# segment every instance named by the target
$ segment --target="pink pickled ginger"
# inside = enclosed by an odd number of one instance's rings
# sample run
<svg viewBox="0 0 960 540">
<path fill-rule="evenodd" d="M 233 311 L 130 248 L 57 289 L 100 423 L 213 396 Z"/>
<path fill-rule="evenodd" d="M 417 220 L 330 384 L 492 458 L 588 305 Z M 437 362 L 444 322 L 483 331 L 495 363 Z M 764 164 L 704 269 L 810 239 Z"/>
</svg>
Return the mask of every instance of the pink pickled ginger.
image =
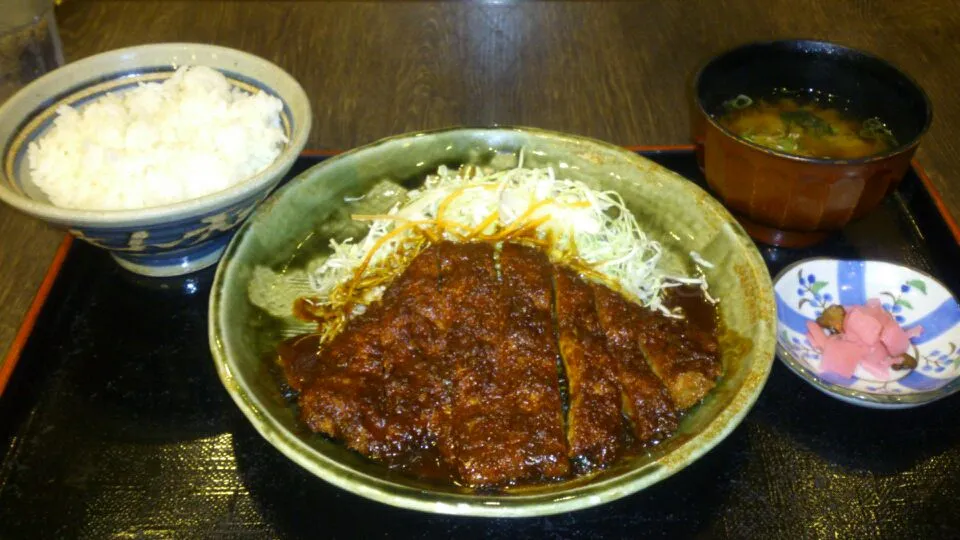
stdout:
<svg viewBox="0 0 960 540">
<path fill-rule="evenodd" d="M 854 306 L 846 307 L 842 333 L 829 335 L 817 324 L 812 321 L 807 322 L 808 337 L 812 346 L 822 354 L 821 370 L 848 378 L 853 376 L 858 365 L 863 367 L 869 374 L 879 379 L 887 379 L 890 367 L 900 362 L 898 358 L 909 351 L 910 339 L 919 336 L 922 332 L 922 328 L 918 326 L 905 330 L 901 328 L 892 315 L 883 309 L 879 299 L 871 299 L 863 306 Z"/>
</svg>

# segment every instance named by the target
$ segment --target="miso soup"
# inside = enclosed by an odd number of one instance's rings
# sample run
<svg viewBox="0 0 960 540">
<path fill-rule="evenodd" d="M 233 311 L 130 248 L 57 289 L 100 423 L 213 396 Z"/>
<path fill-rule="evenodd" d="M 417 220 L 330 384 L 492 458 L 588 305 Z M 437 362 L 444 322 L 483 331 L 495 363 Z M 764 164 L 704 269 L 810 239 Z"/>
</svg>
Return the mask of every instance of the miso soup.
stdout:
<svg viewBox="0 0 960 540">
<path fill-rule="evenodd" d="M 801 156 L 832 159 L 856 159 L 886 152 L 898 146 L 893 134 L 880 119 L 875 117 L 864 119 L 858 118 L 829 102 L 824 104 L 817 100 L 783 95 L 754 100 L 742 95 L 724 103 L 724 112 L 718 122 L 738 136 L 756 144 L 779 151 Z"/>
</svg>

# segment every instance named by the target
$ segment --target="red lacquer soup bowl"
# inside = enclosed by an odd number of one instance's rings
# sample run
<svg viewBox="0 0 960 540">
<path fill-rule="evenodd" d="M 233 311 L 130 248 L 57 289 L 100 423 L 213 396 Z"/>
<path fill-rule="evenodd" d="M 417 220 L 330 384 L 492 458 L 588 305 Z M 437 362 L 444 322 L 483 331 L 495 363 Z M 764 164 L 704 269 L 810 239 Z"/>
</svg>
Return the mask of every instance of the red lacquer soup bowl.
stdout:
<svg viewBox="0 0 960 540">
<path fill-rule="evenodd" d="M 754 239 L 771 245 L 801 247 L 814 244 L 875 208 L 901 181 L 921 139 L 932 121 L 932 108 L 924 91 L 908 76 L 882 59 L 841 45 L 811 40 L 789 40 L 748 44 L 719 55 L 704 66 L 696 76 L 693 133 L 698 161 L 712 190 L 734 214 Z M 739 137 L 720 123 L 725 103 L 741 95 L 762 97 L 778 91 L 805 92 L 831 97 L 844 112 L 858 118 L 880 118 L 892 132 L 899 144 L 885 152 L 857 159 L 830 159 L 799 156 L 764 147 Z"/>
</svg>

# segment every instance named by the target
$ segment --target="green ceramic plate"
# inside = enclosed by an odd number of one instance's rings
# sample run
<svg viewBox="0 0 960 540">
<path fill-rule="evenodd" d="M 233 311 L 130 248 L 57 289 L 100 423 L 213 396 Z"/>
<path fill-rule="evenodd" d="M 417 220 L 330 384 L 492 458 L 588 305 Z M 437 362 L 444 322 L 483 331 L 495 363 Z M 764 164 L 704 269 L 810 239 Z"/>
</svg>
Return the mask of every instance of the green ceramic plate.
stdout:
<svg viewBox="0 0 960 540">
<path fill-rule="evenodd" d="M 357 494 L 392 505 L 436 513 L 508 517 L 543 515 L 590 507 L 634 493 L 679 471 L 719 443 L 740 421 L 757 398 L 767 378 L 774 357 L 776 313 L 769 274 L 753 243 L 720 204 L 691 182 L 627 150 L 581 137 L 531 129 L 492 128 L 446 130 L 393 137 L 332 158 L 305 172 L 267 200 L 239 230 L 220 263 L 210 300 L 209 338 L 217 370 L 228 392 L 260 433 L 286 456 L 326 481 Z M 290 325 L 254 305 L 247 294 L 255 272 L 297 273 L 310 259 L 322 255 L 331 237 L 350 227 L 344 199 L 352 200 L 385 179 L 409 186 L 442 164 L 478 163 L 510 166 L 514 155 L 523 148 L 527 166 L 553 165 L 569 177 L 619 192 L 646 231 L 664 245 L 667 263 L 682 269 L 693 249 L 716 265 L 707 275 L 712 293 L 721 299 L 720 310 L 724 328 L 721 345 L 725 374 L 717 389 L 682 421 L 680 433 L 651 452 L 586 478 L 495 495 L 478 495 L 454 486 L 429 484 L 393 473 L 306 429 L 296 418 L 295 407 L 280 394 L 278 380 L 271 367 L 271 353 Z"/>
</svg>

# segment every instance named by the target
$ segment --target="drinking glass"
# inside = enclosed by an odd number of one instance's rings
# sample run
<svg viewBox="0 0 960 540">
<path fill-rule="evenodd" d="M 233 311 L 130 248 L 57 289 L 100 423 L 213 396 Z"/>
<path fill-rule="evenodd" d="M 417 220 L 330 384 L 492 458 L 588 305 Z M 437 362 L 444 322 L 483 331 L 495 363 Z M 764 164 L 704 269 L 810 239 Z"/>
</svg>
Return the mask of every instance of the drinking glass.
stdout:
<svg viewBox="0 0 960 540">
<path fill-rule="evenodd" d="M 0 105 L 4 102 L 24 85 L 64 63 L 62 48 L 51 0 L 0 0 L 0 49 Z"/>
</svg>

